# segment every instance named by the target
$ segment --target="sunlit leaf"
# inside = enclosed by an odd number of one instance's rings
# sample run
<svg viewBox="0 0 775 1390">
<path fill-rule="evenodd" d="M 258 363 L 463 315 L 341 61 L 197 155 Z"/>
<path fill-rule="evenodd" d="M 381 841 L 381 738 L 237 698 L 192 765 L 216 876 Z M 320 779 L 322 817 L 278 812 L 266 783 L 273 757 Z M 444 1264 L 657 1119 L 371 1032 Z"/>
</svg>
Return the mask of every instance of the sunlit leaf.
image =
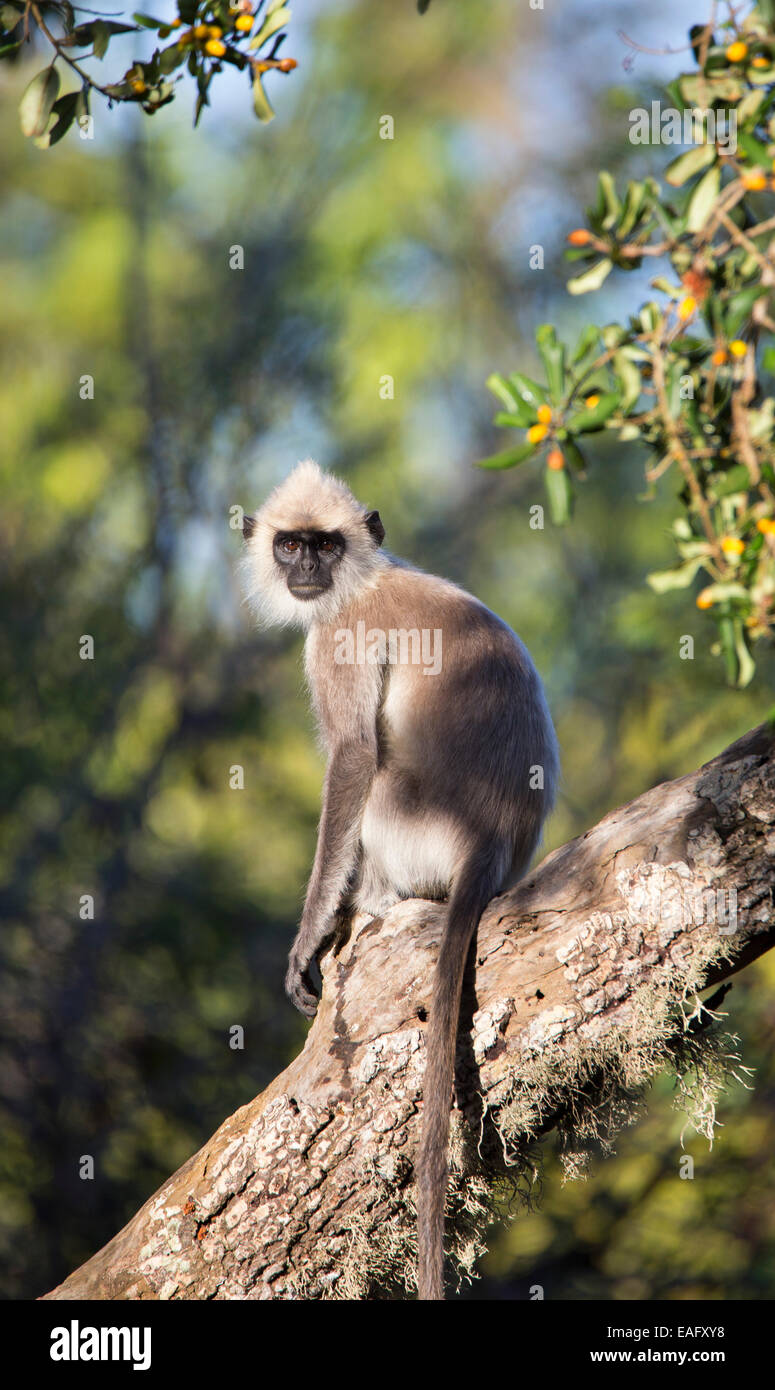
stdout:
<svg viewBox="0 0 775 1390">
<path fill-rule="evenodd" d="M 267 122 L 273 119 L 275 113 L 268 99 L 264 90 L 260 74 L 256 72 L 253 77 L 252 87 L 254 111 L 261 121 Z"/>
<path fill-rule="evenodd" d="M 715 147 L 709 144 L 702 144 L 694 147 L 671 162 L 665 171 L 664 176 L 667 182 L 676 187 L 681 186 L 690 178 L 708 167 L 717 158 Z"/>
<path fill-rule="evenodd" d="M 579 295 L 599 289 L 604 282 L 613 267 L 613 261 L 609 258 L 604 258 L 578 277 L 572 279 L 567 282 L 567 291 L 573 295 Z"/>
<path fill-rule="evenodd" d="M 38 73 L 27 86 L 22 96 L 19 106 L 19 115 L 22 132 L 28 138 L 40 137 L 46 132 L 50 115 L 59 92 L 60 81 L 57 69 L 51 66 Z"/>
<path fill-rule="evenodd" d="M 536 330 L 536 341 L 546 372 L 551 397 L 555 403 L 559 404 L 563 397 L 565 384 L 565 346 L 557 340 L 555 329 L 552 325 L 544 324 Z"/>
<path fill-rule="evenodd" d="M 248 46 L 251 49 L 258 49 L 271 37 L 282 28 L 287 25 L 291 17 L 291 10 L 283 5 L 268 8 L 266 17 L 260 29 L 251 40 Z M 269 117 L 262 117 L 262 119 L 269 119 Z"/>
</svg>

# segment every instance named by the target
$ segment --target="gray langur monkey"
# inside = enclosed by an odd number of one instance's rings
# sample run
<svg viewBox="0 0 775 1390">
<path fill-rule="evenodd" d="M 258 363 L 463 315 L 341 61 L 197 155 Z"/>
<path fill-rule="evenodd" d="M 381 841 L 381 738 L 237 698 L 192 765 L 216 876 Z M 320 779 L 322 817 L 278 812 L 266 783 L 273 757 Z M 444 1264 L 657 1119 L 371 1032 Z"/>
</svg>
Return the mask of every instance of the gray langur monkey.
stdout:
<svg viewBox="0 0 775 1390">
<path fill-rule="evenodd" d="M 310 971 L 324 947 L 336 936 L 342 910 L 353 907 L 380 917 L 401 898 L 450 899 L 435 975 L 427 1030 L 422 1134 L 418 1160 L 418 1286 L 420 1299 L 443 1299 L 443 1230 L 456 1037 L 465 964 L 482 911 L 492 897 L 526 871 L 553 802 L 558 773 L 557 742 L 540 680 L 524 644 L 500 618 L 455 584 L 417 570 L 381 551 L 385 532 L 378 513 L 362 506 L 343 483 L 308 460 L 298 465 L 253 518 L 245 518 L 247 589 L 260 618 L 269 623 L 297 624 L 306 630 L 305 664 L 313 705 L 328 753 L 317 847 L 300 925 L 289 959 L 285 988 L 294 1004 L 309 1017 L 316 1013 L 317 993 Z M 417 637 L 441 633 L 442 655 L 432 669 L 417 662 Z"/>
</svg>

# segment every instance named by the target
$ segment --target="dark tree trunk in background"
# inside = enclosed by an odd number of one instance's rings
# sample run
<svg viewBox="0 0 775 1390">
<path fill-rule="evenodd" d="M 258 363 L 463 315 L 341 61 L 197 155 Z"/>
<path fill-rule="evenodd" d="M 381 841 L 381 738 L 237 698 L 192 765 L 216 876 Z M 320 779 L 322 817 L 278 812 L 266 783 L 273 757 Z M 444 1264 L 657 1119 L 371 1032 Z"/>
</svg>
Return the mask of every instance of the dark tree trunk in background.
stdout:
<svg viewBox="0 0 775 1390">
<path fill-rule="evenodd" d="M 551 855 L 515 889 L 491 901 L 482 919 L 466 989 L 458 1055 L 447 1243 L 456 1268 L 466 1268 L 477 1254 L 493 1210 L 493 1182 L 505 1173 L 520 1174 L 529 1141 L 557 1126 L 570 1147 L 622 1120 L 639 1088 L 662 1068 L 700 1057 L 711 1037 L 696 992 L 722 981 L 774 944 L 773 867 L 775 860 L 775 746 L 770 726 L 761 726 L 695 773 L 645 793 Z M 414 1274 L 413 1164 L 421 1121 L 425 1028 L 444 908 L 412 900 L 396 907 L 383 919 L 356 918 L 346 943 L 323 960 L 323 1000 L 302 1053 L 259 1097 L 236 1112 L 194 1156 L 169 1179 L 115 1238 L 47 1297 L 51 1299 L 238 1299 L 411 1296 Z"/>
</svg>

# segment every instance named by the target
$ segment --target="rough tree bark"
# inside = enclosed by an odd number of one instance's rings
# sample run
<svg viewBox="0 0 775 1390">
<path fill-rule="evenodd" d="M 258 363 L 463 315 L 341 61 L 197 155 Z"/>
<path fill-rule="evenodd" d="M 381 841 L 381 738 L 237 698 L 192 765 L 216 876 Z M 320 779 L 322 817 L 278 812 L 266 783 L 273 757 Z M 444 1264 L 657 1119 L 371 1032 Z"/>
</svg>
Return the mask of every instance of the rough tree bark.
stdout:
<svg viewBox="0 0 775 1390">
<path fill-rule="evenodd" d="M 771 726 L 760 726 L 697 772 L 650 790 L 550 856 L 515 889 L 493 900 L 482 918 L 467 981 L 459 1049 L 448 1232 L 453 1262 L 464 1269 L 480 1251 L 499 1182 L 528 1173 L 531 1141 L 557 1126 L 571 1149 L 632 1118 L 632 1100 L 655 1073 L 671 1063 L 684 1080 L 699 1067 L 704 1104 L 713 1106 L 713 1049 L 696 993 L 735 972 L 775 943 L 772 864 L 775 859 L 775 742 Z M 262 1094 L 236 1112 L 105 1247 L 46 1297 L 53 1299 L 241 1299 L 410 1296 L 413 1285 L 413 1160 L 419 1134 L 427 1009 L 444 908 L 416 900 L 401 904 L 382 919 L 356 918 L 346 943 L 323 959 L 323 999 L 302 1053 Z"/>
</svg>

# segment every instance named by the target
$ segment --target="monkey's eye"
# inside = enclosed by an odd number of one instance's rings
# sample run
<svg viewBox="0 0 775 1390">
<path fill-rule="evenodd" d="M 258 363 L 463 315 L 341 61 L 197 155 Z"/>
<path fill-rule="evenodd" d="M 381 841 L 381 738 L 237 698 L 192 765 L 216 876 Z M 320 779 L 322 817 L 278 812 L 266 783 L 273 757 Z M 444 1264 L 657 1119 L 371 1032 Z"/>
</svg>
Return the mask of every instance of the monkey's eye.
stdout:
<svg viewBox="0 0 775 1390">
<path fill-rule="evenodd" d="M 285 553 L 293 553 L 299 549 L 300 541 L 293 539 L 286 539 L 281 543 L 281 547 Z"/>
<path fill-rule="evenodd" d="M 320 541 L 319 549 L 325 553 L 332 553 L 335 551 L 336 547 L 333 541 L 329 540 Z"/>
</svg>

